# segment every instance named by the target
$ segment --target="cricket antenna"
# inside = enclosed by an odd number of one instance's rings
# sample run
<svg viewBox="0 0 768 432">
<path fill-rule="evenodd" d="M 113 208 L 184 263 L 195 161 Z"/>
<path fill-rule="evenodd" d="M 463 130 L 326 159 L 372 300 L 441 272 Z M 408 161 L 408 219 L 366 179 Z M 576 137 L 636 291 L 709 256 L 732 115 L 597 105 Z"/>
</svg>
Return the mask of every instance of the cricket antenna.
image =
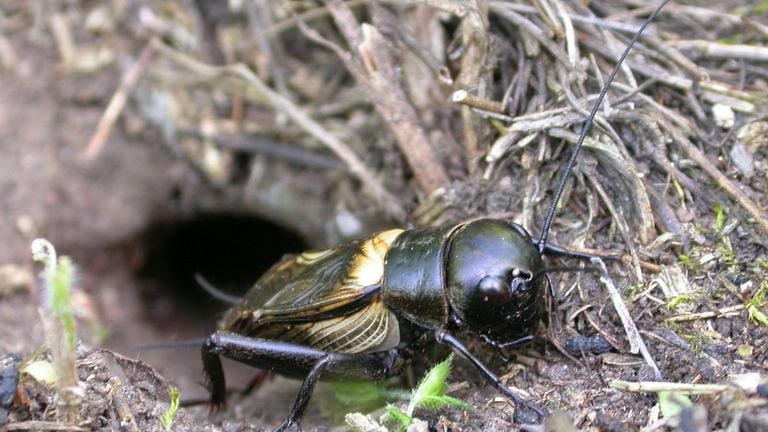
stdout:
<svg viewBox="0 0 768 432">
<path fill-rule="evenodd" d="M 553 200 L 553 202 L 547 214 L 541 232 L 541 237 L 538 243 L 539 251 L 543 254 L 546 248 L 546 244 L 549 230 L 555 215 L 559 201 L 569 175 L 574 165 L 584 141 L 591 129 L 597 112 L 611 84 L 621 65 L 634 45 L 650 22 L 652 22 L 669 0 L 663 0 L 635 34 L 625 49 L 608 78 L 597 99 L 588 117 L 558 184 Z"/>
<path fill-rule="evenodd" d="M 237 305 L 241 299 L 237 297 L 224 292 L 217 288 L 206 279 L 199 273 L 195 273 L 194 278 L 198 285 L 209 294 L 213 298 L 231 306 Z"/>
</svg>

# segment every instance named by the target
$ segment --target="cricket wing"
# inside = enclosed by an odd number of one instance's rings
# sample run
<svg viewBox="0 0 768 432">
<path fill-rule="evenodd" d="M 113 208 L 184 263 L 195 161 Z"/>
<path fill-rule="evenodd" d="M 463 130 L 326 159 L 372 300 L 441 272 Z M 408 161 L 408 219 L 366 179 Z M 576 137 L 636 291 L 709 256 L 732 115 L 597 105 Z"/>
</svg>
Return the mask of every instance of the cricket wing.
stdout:
<svg viewBox="0 0 768 432">
<path fill-rule="evenodd" d="M 399 327 L 397 318 L 391 310 L 379 300 L 374 300 L 354 312 L 321 320 L 299 323 L 273 323 L 268 326 L 260 326 L 257 337 L 273 340 L 277 340 L 315 348 L 326 351 L 353 354 L 382 351 L 396 347 L 399 343 L 400 339 Z"/>
<path fill-rule="evenodd" d="M 228 313 L 223 322 L 222 328 L 237 333 L 261 337 L 264 328 L 280 323 L 308 323 L 349 315 L 371 304 L 378 293 L 383 273 L 385 256 L 390 244 L 402 230 L 392 230 L 379 233 L 370 238 L 345 244 L 329 250 L 302 253 L 277 264 L 261 277 L 244 297 L 240 304 Z"/>
</svg>

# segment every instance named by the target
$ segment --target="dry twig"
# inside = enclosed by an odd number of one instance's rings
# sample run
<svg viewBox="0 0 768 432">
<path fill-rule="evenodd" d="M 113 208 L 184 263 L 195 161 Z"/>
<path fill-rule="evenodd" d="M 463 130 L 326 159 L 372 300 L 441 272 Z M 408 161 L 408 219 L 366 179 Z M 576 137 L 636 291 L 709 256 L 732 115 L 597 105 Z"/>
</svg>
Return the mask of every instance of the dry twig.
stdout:
<svg viewBox="0 0 768 432">
<path fill-rule="evenodd" d="M 610 383 L 610 387 L 624 391 L 633 392 L 650 392 L 654 393 L 658 392 L 667 391 L 692 395 L 696 395 L 718 393 L 728 390 L 731 386 L 720 384 L 695 384 L 668 382 L 652 382 L 654 381 L 631 382 L 620 380 L 614 380 Z"/>
<path fill-rule="evenodd" d="M 117 90 L 112 97 L 99 122 L 95 132 L 88 144 L 82 155 L 84 160 L 88 162 L 92 161 L 97 158 L 103 148 L 115 122 L 124 108 L 128 98 L 128 94 L 135 85 L 141 75 L 148 65 L 154 53 L 154 41 L 149 41 L 142 50 L 134 64 L 124 76 Z"/>
<path fill-rule="evenodd" d="M 614 305 L 615 309 L 621 320 L 628 338 L 630 345 L 630 352 L 635 353 L 640 352 L 646 362 L 653 370 L 657 380 L 663 379 L 661 373 L 655 361 L 648 350 L 621 296 L 609 276 L 604 263 L 598 258 L 592 258 L 591 263 L 599 268 L 601 273 L 600 281 L 604 284 Z"/>
<path fill-rule="evenodd" d="M 693 51 L 707 58 L 736 59 L 741 59 L 753 61 L 768 61 L 768 47 L 739 44 L 726 44 L 717 42 L 701 40 L 682 40 L 678 41 L 669 41 L 670 45 L 680 50 L 688 50 Z"/>
<path fill-rule="evenodd" d="M 431 146 L 414 110 L 401 86 L 395 62 L 390 49 L 375 27 L 365 24 L 360 26 L 348 6 L 341 2 L 330 0 L 328 7 L 336 23 L 350 47 L 354 49 L 356 55 L 348 53 L 299 21 L 300 28 L 311 39 L 335 52 L 359 84 L 367 89 L 367 94 L 379 113 L 389 125 L 401 151 L 410 165 L 420 189 L 424 194 L 429 194 L 448 183 L 448 176 Z"/>
<path fill-rule="evenodd" d="M 735 200 L 750 214 L 763 232 L 768 235 L 768 215 L 755 204 L 729 179 L 724 175 L 720 171 L 704 154 L 700 149 L 691 143 L 689 139 L 681 133 L 675 128 L 670 127 L 663 119 L 659 122 L 668 130 L 675 141 L 688 155 L 692 159 L 708 174 L 713 178 L 713 180 Z"/>
<path fill-rule="evenodd" d="M 7 424 L 3 426 L 3 431 L 71 431 L 75 432 L 79 431 L 83 431 L 87 430 L 81 427 L 68 425 L 63 423 L 48 421 L 43 421 L 29 420 L 31 421 L 26 421 Z"/>
<path fill-rule="evenodd" d="M 487 59 L 489 52 L 489 41 L 488 4 L 487 0 L 469 0 L 467 4 L 466 12 L 462 19 L 459 30 L 464 51 L 461 58 L 461 68 L 453 86 L 455 90 L 471 90 L 478 99 L 489 99 L 491 92 L 491 78 L 487 70 Z M 480 153 L 480 140 L 487 137 L 488 127 L 483 119 L 474 114 L 470 108 L 462 105 L 461 112 L 463 126 L 465 150 L 469 172 L 474 172 Z"/>
<path fill-rule="evenodd" d="M 680 322 L 711 319 L 722 317 L 737 316 L 741 314 L 741 311 L 745 309 L 745 304 L 738 304 L 733 306 L 725 307 L 718 310 L 678 315 L 665 319 L 669 322 Z"/>
</svg>

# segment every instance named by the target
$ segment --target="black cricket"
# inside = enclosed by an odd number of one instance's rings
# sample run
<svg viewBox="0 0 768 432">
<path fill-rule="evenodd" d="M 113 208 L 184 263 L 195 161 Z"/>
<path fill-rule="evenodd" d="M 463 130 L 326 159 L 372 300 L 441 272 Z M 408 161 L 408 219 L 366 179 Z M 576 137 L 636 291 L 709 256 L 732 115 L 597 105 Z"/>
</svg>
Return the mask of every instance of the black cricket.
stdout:
<svg viewBox="0 0 768 432">
<path fill-rule="evenodd" d="M 621 63 L 644 29 L 665 4 L 665 0 L 641 27 L 619 60 L 595 104 L 563 173 L 539 239 L 535 241 L 523 227 L 504 220 L 480 219 L 448 227 L 389 231 L 323 251 L 303 253 L 278 263 L 265 273 L 221 321 L 219 330 L 205 340 L 201 351 L 212 407 L 225 404 L 225 379 L 219 355 L 247 364 L 304 380 L 290 414 L 274 431 L 297 427 L 318 379 L 336 378 L 381 380 L 400 373 L 408 359 L 425 339 L 433 338 L 473 365 L 493 386 L 514 403 L 544 416 L 543 410 L 517 396 L 456 337 L 459 333 L 478 337 L 494 348 L 503 349 L 530 341 L 543 313 L 545 291 L 554 292 L 543 262 L 543 256 L 561 255 L 578 258 L 591 257 L 547 244 L 547 236 L 562 190 L 599 107 Z"/>
</svg>

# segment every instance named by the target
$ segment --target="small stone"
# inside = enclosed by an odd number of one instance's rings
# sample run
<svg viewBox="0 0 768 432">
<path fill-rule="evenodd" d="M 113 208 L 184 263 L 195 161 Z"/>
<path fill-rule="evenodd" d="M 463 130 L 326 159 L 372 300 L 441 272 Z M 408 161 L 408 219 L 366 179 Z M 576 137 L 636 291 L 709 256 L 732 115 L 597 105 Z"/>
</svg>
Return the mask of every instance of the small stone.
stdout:
<svg viewBox="0 0 768 432">
<path fill-rule="evenodd" d="M 406 430 L 406 432 L 427 432 L 429 431 L 429 427 L 428 422 L 425 421 L 417 418 L 414 418 L 412 423 Z"/>
<path fill-rule="evenodd" d="M 737 353 L 740 357 L 745 358 L 751 357 L 753 353 L 753 349 L 752 346 L 745 344 L 740 344 L 737 349 Z"/>
<path fill-rule="evenodd" d="M 353 238 L 360 235 L 363 229 L 363 223 L 352 213 L 345 211 L 341 211 L 336 214 L 335 220 L 337 228 L 343 238 Z"/>
<path fill-rule="evenodd" d="M 23 267 L 13 264 L 6 264 L 4 265 L 0 265 L 0 298 L 4 297 L 13 293 L 20 291 L 28 291 L 32 287 L 33 281 L 33 276 L 29 270 Z"/>
<path fill-rule="evenodd" d="M 731 149 L 730 153 L 729 153 L 731 160 L 736 167 L 746 178 L 750 178 L 754 173 L 754 161 L 751 153 L 743 142 L 737 142 Z"/>
<path fill-rule="evenodd" d="M 733 127 L 735 120 L 735 115 L 731 107 L 723 104 L 714 104 L 712 107 L 712 112 L 716 125 L 722 128 L 727 129 Z"/>
<path fill-rule="evenodd" d="M 58 375 L 50 362 L 43 360 L 38 360 L 27 364 L 23 367 L 21 372 L 27 374 L 33 378 L 38 382 L 50 385 L 52 385 L 58 380 Z"/>
</svg>

